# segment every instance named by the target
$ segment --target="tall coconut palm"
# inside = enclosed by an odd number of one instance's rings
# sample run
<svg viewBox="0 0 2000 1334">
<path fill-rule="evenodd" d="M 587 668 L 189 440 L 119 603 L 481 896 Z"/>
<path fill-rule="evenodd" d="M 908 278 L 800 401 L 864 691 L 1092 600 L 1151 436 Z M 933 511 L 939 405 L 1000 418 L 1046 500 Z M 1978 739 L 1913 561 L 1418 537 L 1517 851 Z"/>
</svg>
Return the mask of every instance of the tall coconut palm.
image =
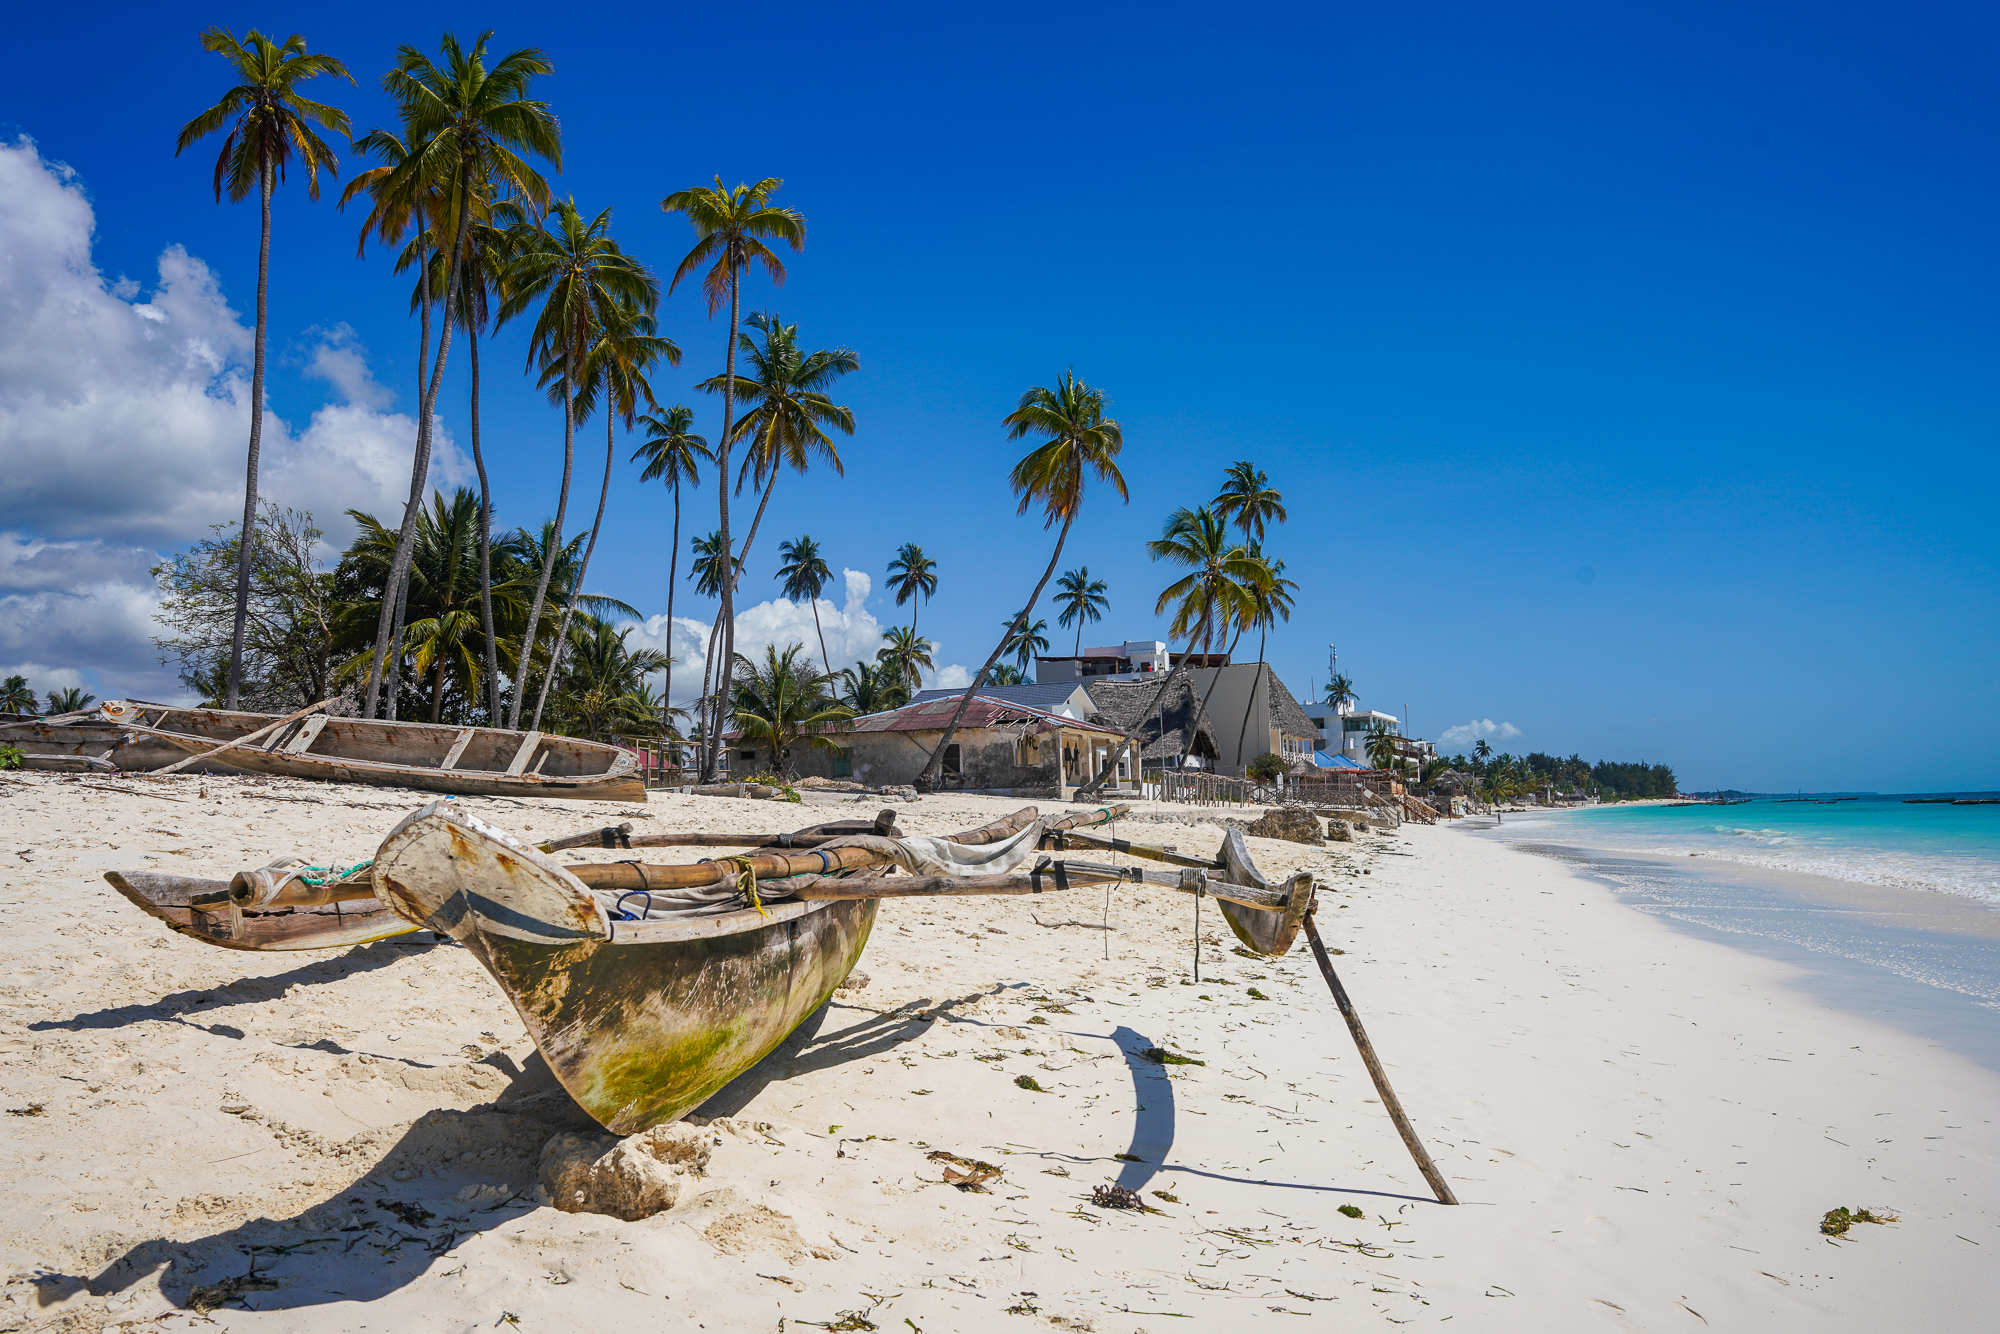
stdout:
<svg viewBox="0 0 2000 1334">
<path fill-rule="evenodd" d="M 745 456 L 739 468 L 736 490 L 739 495 L 746 480 L 753 477 L 763 493 L 749 530 L 735 558 L 739 572 L 745 564 L 783 463 L 802 475 L 816 453 L 842 475 L 845 471 L 827 426 L 852 436 L 855 422 L 851 409 L 833 403 L 825 392 L 839 377 L 858 369 L 858 357 L 847 347 L 805 353 L 799 348 L 796 325 L 785 325 L 775 312 L 755 312 L 745 321 L 753 332 L 739 336 L 748 371 L 734 379 L 735 393 L 749 406 L 729 435 L 745 443 Z M 706 392 L 721 393 L 725 387 L 724 377 L 716 376 L 696 386 Z"/>
<path fill-rule="evenodd" d="M 839 675 L 845 687 L 841 699 L 858 716 L 899 708 L 909 700 L 910 694 L 895 663 L 883 662 L 873 665 L 859 661 L 854 667 L 843 669 Z"/>
<path fill-rule="evenodd" d="M 698 239 L 679 265 L 668 290 L 705 264 L 710 266 L 701 279 L 711 319 L 726 299 L 730 310 L 723 389 L 722 430 L 717 446 L 719 474 L 719 534 L 727 576 L 721 581 L 721 615 L 724 625 L 724 662 L 734 662 L 734 573 L 726 557 L 733 551 L 729 525 L 729 451 L 734 410 L 736 349 L 739 333 L 742 274 L 753 261 L 762 264 L 775 285 L 783 285 L 785 268 L 766 240 L 788 243 L 795 252 L 803 250 L 806 221 L 797 211 L 772 206 L 770 201 L 783 182 L 774 177 L 728 189 L 717 175 L 714 186 L 675 191 L 661 201 L 662 211 L 685 213 Z M 703 780 L 712 779 L 719 755 L 723 691 L 719 691 L 713 712 L 704 712 Z"/>
<path fill-rule="evenodd" d="M 611 212 L 608 208 L 587 222 L 572 200 L 558 201 L 539 225 L 523 224 L 511 233 L 512 259 L 497 323 L 503 323 L 540 303 L 530 337 L 529 366 L 555 369 L 563 403 L 564 465 L 554 522 L 559 542 L 573 474 L 577 394 L 584 384 L 590 355 L 602 337 L 631 318 L 629 313 L 653 310 L 659 299 L 659 283 L 645 266 L 627 255 L 608 234 Z M 530 605 L 523 644 L 532 644 L 547 592 L 547 569 Z M 517 729 L 525 692 L 517 682 L 506 726 Z"/>
<path fill-rule="evenodd" d="M 735 723 L 747 743 L 764 745 L 772 751 L 772 768 L 782 774 L 790 774 L 789 751 L 802 741 L 833 750 L 837 744 L 822 734 L 825 728 L 853 717 L 851 710 L 831 697 L 828 688 L 835 678 L 799 657 L 805 646 L 793 643 L 780 653 L 774 645 L 767 646 L 763 665 L 738 655 L 731 697 Z"/>
<path fill-rule="evenodd" d="M 705 535 L 698 535 L 691 539 L 692 556 L 690 578 L 695 582 L 698 594 L 709 597 L 719 597 L 722 585 L 723 548 L 721 534 L 718 529 Z"/>
<path fill-rule="evenodd" d="M 516 195 L 540 210 L 549 201 L 549 187 L 521 154 L 535 154 L 561 169 L 560 126 L 546 104 L 526 96 L 533 79 L 554 69 L 544 53 L 532 47 L 515 50 L 488 67 L 485 55 L 490 29 L 467 50 L 451 33 L 441 38 L 439 62 L 412 46 L 399 46 L 396 64 L 382 79 L 383 88 L 398 103 L 407 155 L 384 180 L 381 192 L 393 210 L 426 199 L 437 244 L 445 256 L 438 351 L 420 399 L 411 488 L 391 575 L 398 588 L 407 576 L 416 513 L 427 481 L 436 402 L 450 345 L 468 235 L 475 222 L 487 220 L 497 199 Z M 374 716 L 382 658 L 391 648 L 394 599 L 384 599 L 374 664 L 364 699 L 364 715 Z M 516 722 L 522 695 L 514 691 Z"/>
<path fill-rule="evenodd" d="M 779 551 L 784 563 L 775 576 L 782 581 L 783 594 L 794 603 L 805 599 L 811 606 L 821 650 L 821 665 L 831 670 L 817 607 L 817 602 L 825 586 L 831 580 L 831 571 L 821 554 L 817 542 L 807 534 L 794 541 L 781 542 Z"/>
<path fill-rule="evenodd" d="M 682 483 L 699 486 L 698 460 L 715 460 L 705 438 L 692 432 L 693 414 L 690 408 L 678 404 L 661 414 L 644 414 L 638 419 L 647 433 L 630 460 L 647 459 L 640 480 L 664 479 L 673 497 L 673 521 L 667 606 L 668 634 L 668 655 L 663 693 L 670 701 L 672 668 L 671 641 L 677 574 Z"/>
<path fill-rule="evenodd" d="M 346 112 L 305 98 L 295 90 L 305 80 L 322 75 L 352 79 L 342 62 L 330 56 L 308 54 L 303 36 L 294 33 L 280 45 L 253 28 L 241 42 L 227 29 L 213 26 L 200 36 L 202 49 L 223 55 L 241 81 L 179 131 L 175 156 L 208 134 L 229 127 L 215 166 L 213 185 L 219 203 L 226 185 L 231 201 L 242 202 L 254 189 L 259 196 L 261 215 L 245 498 L 240 534 L 235 612 L 225 707 L 238 708 L 257 512 L 268 319 L 268 287 L 272 190 L 293 162 L 306 171 L 309 197 L 318 200 L 320 170 L 335 176 L 339 167 L 333 150 L 313 131 L 312 123 L 347 136 L 351 126 Z"/>
<path fill-rule="evenodd" d="M 1352 679 L 1344 674 L 1335 674 L 1329 680 L 1323 691 L 1323 701 L 1338 713 L 1356 698 Z"/>
<path fill-rule="evenodd" d="M 1105 394 L 1076 379 L 1073 369 L 1060 378 L 1054 388 L 1032 387 L 1023 394 L 1015 411 L 1003 420 L 1011 439 L 1040 436 L 1043 441 L 1017 462 L 1009 480 L 1019 498 L 1019 514 L 1039 503 L 1045 512 L 1045 530 L 1060 520 L 1061 527 L 1050 562 L 1016 621 L 1026 621 L 1053 575 L 1082 502 L 1087 476 L 1094 475 L 1129 500 L 1126 484 L 1116 462 L 1123 445 L 1120 423 L 1105 416 Z M 1009 646 L 1004 635 L 962 696 L 918 782 L 920 789 L 933 788 L 941 775 L 945 753 L 970 701 Z"/>
<path fill-rule="evenodd" d="M 560 657 L 568 641 L 568 629 L 575 605 L 575 594 L 587 572 L 601 529 L 615 457 L 615 426 L 621 416 L 630 430 L 641 398 L 650 406 L 656 406 L 646 372 L 661 359 L 677 365 L 681 351 L 672 340 L 658 335 L 652 313 L 615 301 L 604 309 L 599 335 L 586 360 L 583 383 L 575 401 L 579 418 L 586 417 L 601 397 L 604 406 L 607 445 L 605 466 L 598 504 L 577 578 L 578 582 L 556 632 L 557 660 L 544 679 L 531 728 L 537 731 L 550 686 L 560 671 Z M 545 384 L 555 370 L 554 363 L 545 363 Z"/>
<path fill-rule="evenodd" d="M 1231 464 L 1226 470 L 1223 484 L 1211 505 L 1219 516 L 1234 523 L 1248 541 L 1260 543 L 1264 540 L 1268 522 L 1284 523 L 1288 518 L 1281 492 L 1268 486 L 1268 475 L 1247 459 Z"/>
<path fill-rule="evenodd" d="M 1258 677 L 1253 679 L 1253 687 L 1247 700 L 1238 736 L 1237 753 L 1242 753 L 1255 700 L 1254 680 L 1262 680 L 1268 632 L 1279 619 L 1288 621 L 1294 608 L 1297 584 L 1284 577 L 1285 562 L 1263 557 L 1253 541 L 1248 553 L 1262 560 L 1264 566 L 1258 577 L 1245 586 L 1249 596 L 1246 611 L 1250 623 L 1259 630 Z"/>
<path fill-rule="evenodd" d="M 893 669 L 909 693 L 913 695 L 921 688 L 923 671 L 936 670 L 930 643 L 916 634 L 913 627 L 898 627 L 883 632 L 884 647 L 877 651 L 877 661 Z"/>
<path fill-rule="evenodd" d="M 912 602 L 911 630 L 915 630 L 917 622 L 917 598 L 927 601 L 936 593 L 938 581 L 935 571 L 938 563 L 926 555 L 920 546 L 914 543 L 904 543 L 886 568 L 890 577 L 886 586 L 896 593 L 895 603 L 899 608 L 906 602 Z"/>
<path fill-rule="evenodd" d="M 1473 749 L 1474 755 L 1478 761 L 1484 764 L 1493 753 L 1490 744 L 1482 737 L 1476 743 Z"/>
<path fill-rule="evenodd" d="M 1048 650 L 1049 642 L 1046 636 L 1047 620 L 1039 618 L 1026 623 L 1020 615 L 1003 620 L 1003 628 L 1010 637 L 1004 652 L 1013 656 L 1017 673 L 1025 673 L 1029 663 L 1035 656 Z"/>
<path fill-rule="evenodd" d="M 1248 587 L 1263 575 L 1264 563 L 1230 538 L 1225 521 L 1210 508 L 1182 508 L 1168 517 L 1160 538 L 1147 543 L 1149 557 L 1185 568 L 1190 572 L 1164 589 L 1156 602 L 1156 615 L 1174 607 L 1168 634 L 1184 636 L 1187 646 L 1180 659 L 1162 679 L 1151 702 L 1137 716 L 1121 742 L 1112 747 L 1104 768 L 1078 792 L 1079 797 L 1100 787 L 1132 745 L 1142 720 L 1155 714 L 1172 685 L 1187 668 L 1198 647 L 1206 654 L 1237 625 L 1247 623 Z M 1199 704 L 1186 746 L 1191 750 L 1204 710 Z"/>
<path fill-rule="evenodd" d="M 1107 581 L 1100 579 L 1093 580 L 1086 565 L 1063 573 L 1058 582 L 1058 592 L 1054 599 L 1059 611 L 1057 623 L 1060 627 L 1076 626 L 1075 653 L 1080 656 L 1081 630 L 1086 623 L 1096 623 L 1102 619 L 1103 610 L 1108 606 Z"/>
</svg>

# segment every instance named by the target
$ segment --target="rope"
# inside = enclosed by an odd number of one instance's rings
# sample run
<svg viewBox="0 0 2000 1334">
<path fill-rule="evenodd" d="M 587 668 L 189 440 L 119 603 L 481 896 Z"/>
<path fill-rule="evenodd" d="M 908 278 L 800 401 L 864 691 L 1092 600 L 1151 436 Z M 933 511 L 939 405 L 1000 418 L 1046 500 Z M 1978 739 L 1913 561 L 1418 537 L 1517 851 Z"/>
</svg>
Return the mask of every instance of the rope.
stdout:
<svg viewBox="0 0 2000 1334">
<path fill-rule="evenodd" d="M 614 905 L 615 920 L 642 920 L 652 912 L 651 894 L 649 890 L 642 889 L 630 891 L 620 895 Z M 644 895 L 648 900 L 644 911 L 636 916 L 624 910 L 622 905 L 626 899 L 635 895 Z"/>
<path fill-rule="evenodd" d="M 750 904 L 762 918 L 768 919 L 769 915 L 764 909 L 758 891 L 753 867 L 748 857 L 733 857 L 719 860 L 724 864 L 736 867 L 736 885 L 738 892 L 744 895 Z"/>
<path fill-rule="evenodd" d="M 374 859 L 367 859 L 343 870 L 330 866 L 304 866 L 295 878 L 305 883 L 316 886 L 341 881 L 372 865 Z M 313 876 L 312 872 L 336 872 L 326 876 Z"/>
</svg>

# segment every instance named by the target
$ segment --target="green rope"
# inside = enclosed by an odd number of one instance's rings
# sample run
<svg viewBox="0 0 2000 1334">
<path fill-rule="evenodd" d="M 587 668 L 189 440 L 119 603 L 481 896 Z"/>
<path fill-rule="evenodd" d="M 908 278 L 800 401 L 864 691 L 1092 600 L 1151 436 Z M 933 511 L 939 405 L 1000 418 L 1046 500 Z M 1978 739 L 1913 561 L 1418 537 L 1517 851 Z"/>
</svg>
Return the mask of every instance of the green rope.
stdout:
<svg viewBox="0 0 2000 1334">
<path fill-rule="evenodd" d="M 309 865 L 302 868 L 296 878 L 308 884 L 315 886 L 344 880 L 371 866 L 374 859 L 367 859 L 343 870 L 333 866 L 317 866 Z M 317 876 L 313 872 L 337 872 L 336 874 Z"/>
</svg>

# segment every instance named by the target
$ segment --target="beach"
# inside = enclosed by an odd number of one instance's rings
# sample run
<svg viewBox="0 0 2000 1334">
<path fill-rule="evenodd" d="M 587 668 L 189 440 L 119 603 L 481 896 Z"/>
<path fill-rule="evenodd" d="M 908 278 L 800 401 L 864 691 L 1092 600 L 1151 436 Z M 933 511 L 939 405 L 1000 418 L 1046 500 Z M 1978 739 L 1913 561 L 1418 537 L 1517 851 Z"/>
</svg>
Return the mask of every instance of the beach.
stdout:
<svg viewBox="0 0 2000 1334">
<path fill-rule="evenodd" d="M 1402 1148 L 1303 943 L 1282 960 L 1244 957 L 1208 905 L 1196 984 L 1194 900 L 1156 886 L 1014 898 L 885 902 L 855 979 L 782 1047 L 700 1109 L 711 1158 L 672 1208 L 636 1222 L 551 1208 L 536 1173 L 548 1140 L 593 1129 L 550 1078 L 500 991 L 466 951 L 417 933 L 339 952 L 249 954 L 174 935 L 103 883 L 104 870 L 145 868 L 218 878 L 292 853 L 326 864 L 360 862 L 422 796 L 357 786 L 192 777 L 145 783 L 26 774 L 0 782 L 0 888 L 16 925 L 0 949 L 0 1243 L 6 1267 L 0 1330 L 917 1329 L 1160 1331 L 1309 1320 L 1532 1330 L 1821 1329 L 1830 1321 L 1897 1321 L 1942 1331 L 1990 1329 L 2000 1228 L 2000 1073 L 1905 1026 L 1821 1002 L 1801 965 L 1691 933 L 1578 867 L 1440 824 L 1316 847 L 1251 838 L 1265 873 L 1316 872 L 1322 934 L 1413 1121 L 1462 1204 L 1438 1206 Z M 465 798 L 463 808 L 532 840 L 630 819 L 638 830 L 782 830 L 879 809 L 879 799 L 795 805 L 654 793 L 645 805 Z M 1229 811 L 1154 806 L 1110 832 L 1212 854 Z M 894 808 L 906 832 L 942 834 L 1011 812 L 1021 800 L 939 794 Z M 1900 1220 L 1823 1237 L 1820 1218 L 1840 1205 Z M 978 1191 L 955 1188 L 936 1152 L 1001 1170 Z M 1093 1206 L 1091 1189 L 1114 1181 L 1141 1193 L 1147 1213 Z"/>
</svg>

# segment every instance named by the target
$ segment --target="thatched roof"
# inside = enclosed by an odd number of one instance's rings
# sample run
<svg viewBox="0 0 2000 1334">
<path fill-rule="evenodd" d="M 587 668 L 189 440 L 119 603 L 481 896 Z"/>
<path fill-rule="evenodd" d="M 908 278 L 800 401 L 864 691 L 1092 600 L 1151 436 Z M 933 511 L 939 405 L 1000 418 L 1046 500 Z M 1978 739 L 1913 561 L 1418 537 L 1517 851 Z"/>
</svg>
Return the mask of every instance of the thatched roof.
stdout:
<svg viewBox="0 0 2000 1334">
<path fill-rule="evenodd" d="M 1151 707 L 1160 686 L 1155 681 L 1124 682 L 1084 681 L 1085 688 L 1098 712 L 1095 722 L 1124 731 L 1130 729 L 1135 721 L 1141 721 L 1138 731 L 1141 762 L 1177 760 L 1182 752 L 1199 703 L 1185 674 L 1173 683 L 1158 710 Z M 1210 719 L 1204 715 L 1192 753 L 1212 759 L 1217 753 L 1216 735 Z"/>
<path fill-rule="evenodd" d="M 1302 707 L 1274 671 L 1266 663 L 1265 672 L 1270 685 L 1269 694 L 1270 726 L 1288 736 L 1311 738 L 1319 734 L 1319 728 L 1304 712 Z"/>
</svg>

